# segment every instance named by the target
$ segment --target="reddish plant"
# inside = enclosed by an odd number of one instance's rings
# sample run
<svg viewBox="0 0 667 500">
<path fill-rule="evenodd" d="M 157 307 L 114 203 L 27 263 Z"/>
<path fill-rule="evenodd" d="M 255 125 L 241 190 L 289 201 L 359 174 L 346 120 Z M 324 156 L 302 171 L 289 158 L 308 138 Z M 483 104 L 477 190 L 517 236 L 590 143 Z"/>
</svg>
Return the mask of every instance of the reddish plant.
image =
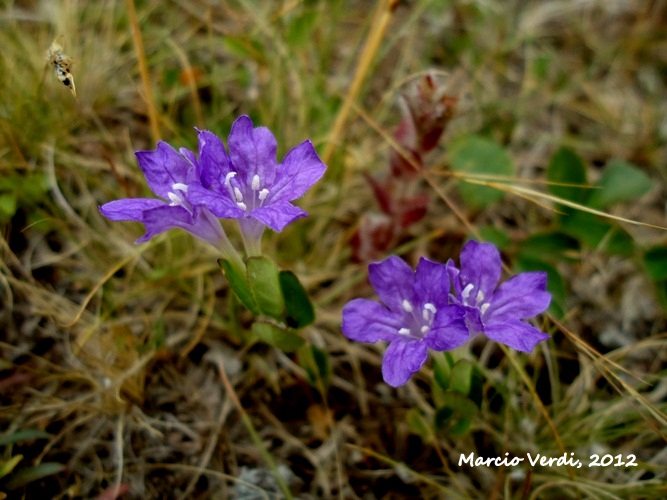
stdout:
<svg viewBox="0 0 667 500">
<path fill-rule="evenodd" d="M 380 181 L 369 175 L 365 176 L 370 185 L 382 214 L 373 213 L 362 216 L 357 230 L 352 239 L 353 257 L 356 261 L 365 262 L 379 259 L 398 242 L 407 229 L 426 215 L 429 201 L 429 194 L 422 190 L 420 181 L 426 155 L 436 147 L 454 113 L 454 109 L 457 99 L 446 94 L 446 86 L 438 81 L 431 75 L 427 75 L 412 83 L 400 97 L 399 102 L 402 118 L 394 134 L 394 138 L 398 147 L 391 151 L 389 161 L 390 170 L 388 176 Z"/>
</svg>

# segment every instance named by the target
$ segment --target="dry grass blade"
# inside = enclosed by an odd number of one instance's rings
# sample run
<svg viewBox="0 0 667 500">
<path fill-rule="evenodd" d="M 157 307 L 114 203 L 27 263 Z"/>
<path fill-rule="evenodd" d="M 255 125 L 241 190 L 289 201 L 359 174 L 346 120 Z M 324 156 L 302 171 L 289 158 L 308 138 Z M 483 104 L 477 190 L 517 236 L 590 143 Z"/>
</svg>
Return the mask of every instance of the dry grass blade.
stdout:
<svg viewBox="0 0 667 500">
<path fill-rule="evenodd" d="M 626 218 L 588 207 L 584 205 L 565 199 L 522 186 L 514 184 L 510 184 L 513 180 L 507 178 L 507 183 L 496 182 L 473 178 L 468 175 L 455 175 L 466 182 L 491 187 L 509 193 L 524 196 L 529 196 L 534 199 L 542 199 L 546 200 L 598 216 L 630 224 L 667 231 L 667 227 L 647 223 Z"/>
</svg>

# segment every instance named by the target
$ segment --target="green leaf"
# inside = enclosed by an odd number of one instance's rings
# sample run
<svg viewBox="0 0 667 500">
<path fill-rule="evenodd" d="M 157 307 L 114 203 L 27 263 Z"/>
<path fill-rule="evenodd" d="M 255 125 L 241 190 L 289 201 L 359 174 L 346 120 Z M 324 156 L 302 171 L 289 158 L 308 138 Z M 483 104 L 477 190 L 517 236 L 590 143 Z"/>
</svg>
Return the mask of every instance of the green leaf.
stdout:
<svg viewBox="0 0 667 500">
<path fill-rule="evenodd" d="M 31 440 L 38 439 L 47 439 L 53 436 L 52 435 L 44 431 L 36 429 L 25 429 L 27 430 L 17 431 L 7 435 L 0 437 L 0 446 L 4 446 L 18 442 Z"/>
<path fill-rule="evenodd" d="M 302 328 L 314 322 L 315 318 L 315 312 L 307 293 L 294 273 L 290 271 L 281 271 L 279 275 L 279 280 L 286 311 L 285 318 L 287 325 L 293 328 Z"/>
<path fill-rule="evenodd" d="M 421 438 L 423 442 L 428 443 L 432 437 L 432 432 L 428 423 L 419 409 L 415 408 L 410 408 L 406 415 L 406 422 L 410 430 Z"/>
<path fill-rule="evenodd" d="M 241 303 L 256 316 L 260 315 L 260 310 L 249 287 L 246 276 L 242 274 L 233 266 L 231 262 L 225 259 L 220 259 L 218 262 L 227 281 Z"/>
<path fill-rule="evenodd" d="M 12 472 L 19 462 L 23 459 L 23 455 L 17 455 L 12 457 L 6 461 L 0 461 L 0 479 L 6 476 Z"/>
<path fill-rule="evenodd" d="M 667 280 L 661 280 L 654 283 L 657 297 L 659 303 L 663 311 L 667 312 Z"/>
<path fill-rule="evenodd" d="M 222 40 L 222 44 L 225 49 L 233 55 L 242 60 L 253 60 L 257 62 L 266 62 L 266 57 L 263 48 L 259 42 L 245 37 L 224 36 Z"/>
<path fill-rule="evenodd" d="M 605 169 L 604 173 L 596 185 L 597 189 L 593 190 L 588 199 L 586 204 L 592 208 L 604 208 L 614 204 L 632 201 L 640 197 L 649 191 L 653 184 L 652 179 L 636 166 L 621 160 L 612 160 Z"/>
<path fill-rule="evenodd" d="M 6 193 L 4 194 L 0 194 L 0 221 L 7 221 L 13 217 L 16 212 L 17 204 L 17 199 L 15 193 Z"/>
<path fill-rule="evenodd" d="M 658 281 L 667 279 L 667 247 L 662 246 L 658 246 L 649 249 L 645 252 L 643 257 L 645 268 L 650 279 L 654 281 Z"/>
<path fill-rule="evenodd" d="M 447 391 L 444 396 L 445 403 L 436 411 L 434 422 L 436 428 L 440 430 L 445 430 L 448 435 L 458 436 L 462 436 L 470 429 L 473 417 L 479 413 L 478 405 L 473 401 L 459 392 L 451 391 Z"/>
<path fill-rule="evenodd" d="M 253 332 L 260 340 L 285 352 L 294 352 L 305 344 L 305 340 L 294 331 L 288 329 L 284 329 L 272 324 L 260 321 L 256 321 L 251 328 Z"/>
<path fill-rule="evenodd" d="M 577 258 L 577 254 L 579 250 L 579 244 L 577 239 L 559 231 L 553 231 L 531 235 L 520 243 L 520 254 L 525 257 L 532 258 L 538 260 L 561 261 L 570 261 Z"/>
<path fill-rule="evenodd" d="M 312 34 L 317 24 L 319 17 L 317 10 L 306 10 L 291 21 L 286 38 L 288 44 L 296 48 L 301 49 L 312 41 Z"/>
<path fill-rule="evenodd" d="M 325 387 L 329 385 L 331 376 L 331 372 L 328 355 L 326 351 L 312 345 L 307 344 L 298 350 L 297 355 L 298 364 L 306 371 L 309 381 L 313 387 L 318 388 L 318 381 L 320 380 L 324 383 Z"/>
<path fill-rule="evenodd" d="M 511 177 L 514 173 L 515 168 L 512 160 L 507 151 L 491 140 L 477 136 L 469 136 L 457 141 L 450 147 L 449 158 L 452 170 L 461 174 L 489 175 Z M 488 187 L 459 181 L 458 187 L 466 203 L 473 208 L 481 209 L 501 200 L 504 196 L 504 192 Z"/>
<path fill-rule="evenodd" d="M 550 161 L 547 171 L 547 179 L 551 184 L 548 185 L 548 189 L 552 195 L 582 204 L 588 196 L 590 189 L 585 187 L 587 183 L 586 167 L 582 159 L 573 151 L 566 147 L 561 147 L 555 152 Z M 578 185 L 581 187 L 572 186 L 572 184 Z M 560 206 L 558 210 L 564 210 Z"/>
<path fill-rule="evenodd" d="M 479 227 L 478 230 L 481 240 L 487 242 L 492 243 L 501 250 L 507 249 L 511 241 L 509 236 L 506 230 L 493 226 L 488 225 Z"/>
<path fill-rule="evenodd" d="M 634 254 L 635 246 L 632 237 L 623 229 L 618 225 L 586 212 L 575 212 L 561 219 L 561 229 L 567 234 L 577 239 L 589 248 L 594 249 L 601 250 L 613 255 L 631 256 Z"/>
<path fill-rule="evenodd" d="M 285 306 L 279 280 L 279 272 L 277 267 L 272 261 L 267 258 L 262 256 L 252 257 L 247 260 L 247 274 L 249 287 L 257 304 L 262 313 L 280 321 L 284 320 Z"/>
<path fill-rule="evenodd" d="M 549 54 L 545 54 L 535 57 L 532 62 L 531 65 L 532 72 L 535 78 L 539 81 L 544 81 L 548 74 L 549 68 L 552 62 L 552 58 Z"/>
<path fill-rule="evenodd" d="M 64 464 L 46 462 L 33 467 L 29 467 L 21 470 L 12 476 L 10 480 L 6 484 L 6 489 L 15 489 L 26 485 L 30 483 L 51 475 L 56 474 L 66 469 Z"/>
</svg>

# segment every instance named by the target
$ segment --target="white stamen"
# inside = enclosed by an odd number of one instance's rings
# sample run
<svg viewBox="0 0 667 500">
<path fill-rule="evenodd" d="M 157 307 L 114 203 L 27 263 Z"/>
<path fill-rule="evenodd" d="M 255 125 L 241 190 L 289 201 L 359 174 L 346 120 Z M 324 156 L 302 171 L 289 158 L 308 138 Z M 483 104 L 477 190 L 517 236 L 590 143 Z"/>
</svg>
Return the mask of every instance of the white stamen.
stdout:
<svg viewBox="0 0 667 500">
<path fill-rule="evenodd" d="M 230 186 L 230 180 L 238 174 L 235 172 L 229 172 L 226 176 L 224 181 L 225 185 Z"/>
<path fill-rule="evenodd" d="M 410 329 L 406 328 L 401 328 L 398 332 L 400 335 L 409 336 L 411 335 L 411 333 Z"/>
<path fill-rule="evenodd" d="M 485 303 L 481 305 L 480 310 L 481 314 L 484 315 L 486 311 L 487 311 L 490 306 L 490 303 Z"/>
<path fill-rule="evenodd" d="M 482 303 L 483 302 L 485 297 L 483 291 L 481 290 L 479 290 L 476 297 L 476 304 Z"/>
<path fill-rule="evenodd" d="M 423 316 L 424 321 L 430 321 L 437 311 L 437 310 L 433 304 L 429 303 L 428 303 L 424 305 L 422 313 L 422 318 Z"/>
<path fill-rule="evenodd" d="M 425 325 L 421 327 L 421 333 L 426 334 L 430 329 L 430 327 L 426 325 Z"/>
<path fill-rule="evenodd" d="M 462 290 L 461 295 L 464 300 L 468 298 L 470 294 L 470 292 L 474 289 L 474 285 L 471 283 L 470 283 Z"/>
<path fill-rule="evenodd" d="M 407 299 L 404 299 L 402 302 L 402 306 L 405 311 L 409 313 L 413 312 L 413 307 Z"/>
<path fill-rule="evenodd" d="M 260 179 L 259 175 L 255 174 L 253 177 L 251 184 L 251 189 L 254 191 L 258 191 L 260 186 Z"/>
<path fill-rule="evenodd" d="M 260 201 L 264 201 L 267 197 L 269 193 L 269 190 L 265 188 L 266 189 L 263 189 L 259 192 L 258 197 Z"/>
<path fill-rule="evenodd" d="M 189 191 L 188 190 L 188 186 L 186 184 L 180 183 L 175 183 L 172 185 L 172 189 L 175 190 L 179 190 L 185 192 Z"/>
<path fill-rule="evenodd" d="M 238 187 L 234 187 L 234 195 L 237 202 L 237 203 L 242 202 L 243 202 L 243 195 Z"/>
<path fill-rule="evenodd" d="M 247 207 L 245 203 L 241 202 L 238 202 L 236 203 L 238 207 L 245 211 L 247 210 Z"/>
<path fill-rule="evenodd" d="M 180 196 L 174 193 L 170 192 L 169 191 L 168 196 L 171 201 L 170 205 L 173 206 L 180 205 L 184 202 L 183 201 Z"/>
</svg>

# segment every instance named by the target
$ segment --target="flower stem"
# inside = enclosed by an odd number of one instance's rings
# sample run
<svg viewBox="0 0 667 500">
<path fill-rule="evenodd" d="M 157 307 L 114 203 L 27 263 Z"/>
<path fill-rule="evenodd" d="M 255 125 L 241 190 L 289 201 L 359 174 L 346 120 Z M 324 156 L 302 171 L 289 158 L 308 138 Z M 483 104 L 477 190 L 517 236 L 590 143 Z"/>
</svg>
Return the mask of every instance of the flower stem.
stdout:
<svg viewBox="0 0 667 500">
<path fill-rule="evenodd" d="M 261 240 L 264 229 L 265 226 L 257 221 L 246 219 L 239 219 L 238 222 L 244 245 L 246 251 L 247 257 L 258 256 L 262 254 L 261 244 Z"/>
</svg>

